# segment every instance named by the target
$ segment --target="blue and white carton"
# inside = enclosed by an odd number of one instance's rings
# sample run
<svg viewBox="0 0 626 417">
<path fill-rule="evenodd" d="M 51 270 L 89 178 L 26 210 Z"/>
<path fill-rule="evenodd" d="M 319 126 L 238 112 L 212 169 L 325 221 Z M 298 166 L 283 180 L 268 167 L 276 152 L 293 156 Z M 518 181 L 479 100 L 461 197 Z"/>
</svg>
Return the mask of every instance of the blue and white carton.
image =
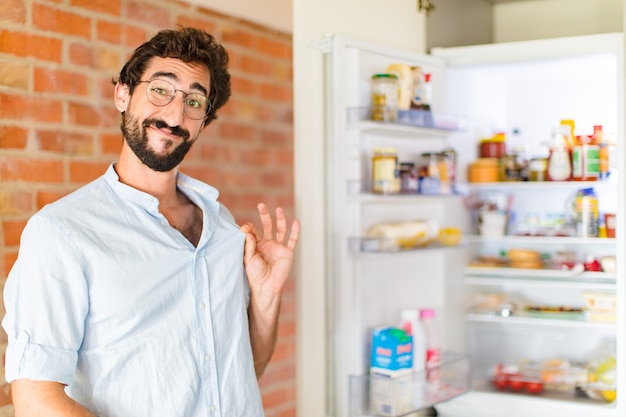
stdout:
<svg viewBox="0 0 626 417">
<path fill-rule="evenodd" d="M 413 355 L 412 336 L 401 329 L 390 327 L 373 330 L 370 375 L 370 407 L 372 412 L 382 416 L 396 416 L 412 411 L 412 373 Z"/>
</svg>

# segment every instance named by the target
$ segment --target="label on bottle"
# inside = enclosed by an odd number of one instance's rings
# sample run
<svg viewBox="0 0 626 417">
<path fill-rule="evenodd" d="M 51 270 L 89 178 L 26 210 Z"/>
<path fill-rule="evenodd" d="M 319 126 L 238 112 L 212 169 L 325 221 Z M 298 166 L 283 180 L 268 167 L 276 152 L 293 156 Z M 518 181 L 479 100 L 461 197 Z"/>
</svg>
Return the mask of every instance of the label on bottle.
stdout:
<svg viewBox="0 0 626 417">
<path fill-rule="evenodd" d="M 551 151 L 548 163 L 548 178 L 552 181 L 562 181 L 570 179 L 572 172 L 572 167 L 569 152 L 566 148 L 556 148 Z"/>
</svg>

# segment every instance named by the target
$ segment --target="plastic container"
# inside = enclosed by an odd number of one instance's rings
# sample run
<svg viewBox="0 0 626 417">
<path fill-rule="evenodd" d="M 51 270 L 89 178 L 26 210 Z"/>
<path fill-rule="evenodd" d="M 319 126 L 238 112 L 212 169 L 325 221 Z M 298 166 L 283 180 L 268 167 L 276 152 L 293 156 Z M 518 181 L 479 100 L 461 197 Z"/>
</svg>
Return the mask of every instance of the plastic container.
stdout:
<svg viewBox="0 0 626 417">
<path fill-rule="evenodd" d="M 568 140 L 569 134 L 569 126 L 563 125 L 553 129 L 552 136 L 552 143 L 550 147 L 550 153 L 548 158 L 547 175 L 547 181 L 567 181 L 571 179 L 572 175 L 572 168 L 571 151 Z"/>
<path fill-rule="evenodd" d="M 577 193 L 575 199 L 575 212 L 576 216 L 575 220 L 576 230 L 577 237 L 598 237 L 599 221 L 598 200 L 593 188 L 588 188 L 580 189 Z"/>
<path fill-rule="evenodd" d="M 426 391 L 427 397 L 436 395 L 441 386 L 441 371 L 440 367 L 442 358 L 442 350 L 439 335 L 435 321 L 435 310 L 430 308 L 420 309 L 420 319 L 422 327 L 425 346 Z"/>
<path fill-rule="evenodd" d="M 473 183 L 496 182 L 499 180 L 499 163 L 497 158 L 480 158 L 469 165 L 468 172 L 468 176 L 469 182 Z"/>
</svg>

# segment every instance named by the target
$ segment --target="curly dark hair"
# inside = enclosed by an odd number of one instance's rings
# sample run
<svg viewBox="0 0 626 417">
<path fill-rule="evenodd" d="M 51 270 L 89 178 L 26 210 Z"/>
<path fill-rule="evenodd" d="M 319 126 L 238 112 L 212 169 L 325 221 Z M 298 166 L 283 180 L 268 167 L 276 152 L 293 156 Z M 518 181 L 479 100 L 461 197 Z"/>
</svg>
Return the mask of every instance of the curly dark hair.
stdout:
<svg viewBox="0 0 626 417">
<path fill-rule="evenodd" d="M 137 48 L 122 69 L 119 76 L 119 82 L 129 86 L 131 95 L 137 84 L 141 79 L 151 58 L 155 57 L 179 59 L 187 63 L 197 63 L 206 66 L 210 74 L 210 85 L 209 100 L 211 104 L 204 123 L 207 125 L 216 118 L 216 111 L 226 103 L 231 95 L 230 76 L 228 69 L 229 57 L 223 46 L 217 42 L 214 36 L 200 29 L 183 27 L 177 30 L 161 30 L 152 38 Z"/>
</svg>

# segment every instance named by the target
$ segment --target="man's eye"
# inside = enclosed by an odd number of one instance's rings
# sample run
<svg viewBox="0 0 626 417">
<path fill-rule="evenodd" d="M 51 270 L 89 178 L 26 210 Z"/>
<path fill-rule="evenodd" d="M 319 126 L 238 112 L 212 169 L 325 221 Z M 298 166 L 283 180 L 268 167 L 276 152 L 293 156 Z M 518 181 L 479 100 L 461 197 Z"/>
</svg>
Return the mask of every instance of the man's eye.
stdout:
<svg viewBox="0 0 626 417">
<path fill-rule="evenodd" d="M 188 99 L 187 101 L 187 105 L 194 108 L 200 108 L 202 107 L 202 103 L 199 100 L 195 99 Z"/>
<path fill-rule="evenodd" d="M 166 89 L 158 87 L 153 87 L 152 91 L 156 94 L 165 96 L 169 95 L 168 91 Z"/>
</svg>

